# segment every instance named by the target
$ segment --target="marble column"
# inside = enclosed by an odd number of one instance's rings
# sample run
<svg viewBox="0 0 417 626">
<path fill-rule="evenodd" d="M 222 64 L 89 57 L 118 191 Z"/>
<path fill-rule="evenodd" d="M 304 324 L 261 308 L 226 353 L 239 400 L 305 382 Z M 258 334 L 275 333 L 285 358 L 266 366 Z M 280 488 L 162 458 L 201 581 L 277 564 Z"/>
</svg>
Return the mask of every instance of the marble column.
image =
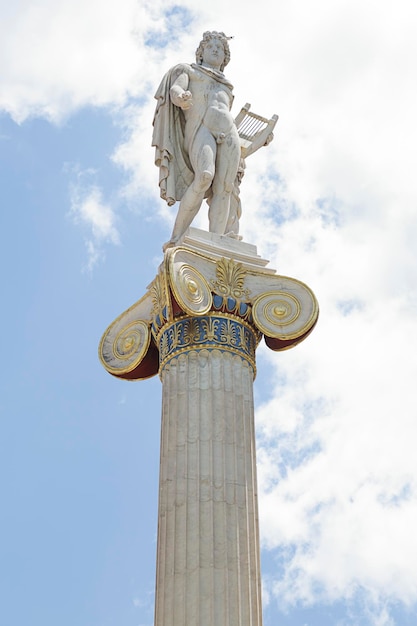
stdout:
<svg viewBox="0 0 417 626">
<path fill-rule="evenodd" d="M 269 349 L 280 351 L 293 347 L 306 338 L 314 327 L 318 317 L 317 301 L 309 288 L 298 280 L 278 275 L 257 255 L 255 246 L 191 228 L 178 246 L 167 250 L 157 275 L 142 298 L 114 321 L 103 335 L 99 350 L 102 363 L 111 375 L 127 379 L 143 379 L 158 373 L 162 382 L 162 414 L 155 616 L 155 626 L 262 626 L 261 589 L 253 393 L 253 381 L 256 373 L 255 352 L 262 335 Z"/>
<path fill-rule="evenodd" d="M 253 400 L 253 367 L 240 356 L 220 350 L 209 350 L 191 345 L 189 350 L 166 364 L 162 372 L 163 394 L 156 590 L 156 626 L 220 626 L 262 626 L 261 589 Z"/>
</svg>

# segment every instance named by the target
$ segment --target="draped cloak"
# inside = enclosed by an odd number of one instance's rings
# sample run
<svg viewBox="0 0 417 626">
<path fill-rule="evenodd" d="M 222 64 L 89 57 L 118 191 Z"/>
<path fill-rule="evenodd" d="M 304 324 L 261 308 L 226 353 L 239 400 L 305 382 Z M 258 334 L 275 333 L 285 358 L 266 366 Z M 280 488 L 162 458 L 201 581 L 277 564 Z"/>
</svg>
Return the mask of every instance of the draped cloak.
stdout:
<svg viewBox="0 0 417 626">
<path fill-rule="evenodd" d="M 232 102 L 232 85 L 219 71 L 194 64 L 179 64 L 170 69 L 163 78 L 155 96 L 157 103 L 153 123 L 154 128 L 152 140 L 152 144 L 155 148 L 155 163 L 159 170 L 159 180 L 160 194 L 170 207 L 177 201 L 181 200 L 186 190 L 191 184 L 194 178 L 194 173 L 189 158 L 187 148 L 184 143 L 185 121 L 184 113 L 181 108 L 173 104 L 170 97 L 170 90 L 173 84 L 182 73 L 190 73 L 197 70 L 205 74 L 224 85 L 229 93 Z M 206 111 L 202 111 L 201 117 L 194 120 L 194 127 L 191 133 L 192 138 L 202 123 Z M 209 190 L 207 195 L 211 195 Z"/>
</svg>

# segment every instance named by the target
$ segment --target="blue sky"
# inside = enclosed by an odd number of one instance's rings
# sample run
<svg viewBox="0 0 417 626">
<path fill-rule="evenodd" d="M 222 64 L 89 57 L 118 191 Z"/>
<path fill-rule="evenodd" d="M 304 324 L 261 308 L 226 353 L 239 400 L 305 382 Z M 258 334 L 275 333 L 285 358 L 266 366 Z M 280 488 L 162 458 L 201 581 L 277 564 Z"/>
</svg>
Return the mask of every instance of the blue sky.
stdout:
<svg viewBox="0 0 417 626">
<path fill-rule="evenodd" d="M 417 622 L 417 491 L 416 428 L 417 188 L 413 165 L 416 161 L 415 7 L 409 2 L 316 1 L 279 2 L 271 18 L 269 2 L 261 0 L 255 15 L 233 0 L 227 6 L 215 0 L 206 8 L 194 3 L 77 0 L 1 3 L 0 38 L 0 193 L 3 355 L 1 398 L 0 624 L 11 626 L 150 626 L 153 622 L 161 387 L 158 377 L 138 384 L 115 380 L 102 369 L 97 357 L 98 341 L 109 323 L 142 295 L 155 274 L 176 213 L 159 199 L 151 142 L 154 93 L 165 70 L 179 61 L 191 62 L 203 30 L 216 29 L 232 34 L 232 60 L 225 74 L 235 83 L 235 113 L 247 100 L 260 115 L 280 114 L 274 143 L 250 158 L 242 185 L 242 234 L 280 273 L 302 279 L 314 289 L 322 308 L 319 324 L 307 341 L 291 351 L 275 354 L 260 346 L 255 386 L 265 626 L 410 626 Z M 202 207 L 196 226 L 207 227 L 206 211 Z"/>
</svg>

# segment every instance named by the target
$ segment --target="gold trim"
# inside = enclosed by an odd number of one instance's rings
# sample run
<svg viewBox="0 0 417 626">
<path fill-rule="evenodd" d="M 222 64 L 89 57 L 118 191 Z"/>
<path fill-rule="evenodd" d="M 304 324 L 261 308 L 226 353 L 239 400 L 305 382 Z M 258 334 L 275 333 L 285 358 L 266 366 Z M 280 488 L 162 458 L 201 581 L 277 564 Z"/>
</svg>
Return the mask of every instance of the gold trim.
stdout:
<svg viewBox="0 0 417 626">
<path fill-rule="evenodd" d="M 255 352 L 262 336 L 256 327 L 237 316 L 221 312 L 212 311 L 203 316 L 196 316 L 190 317 L 185 315 L 177 318 L 171 323 L 165 325 L 159 332 L 157 338 L 157 344 L 160 356 L 159 375 L 170 360 L 185 352 L 206 350 L 218 350 L 231 353 L 240 357 L 251 365 L 255 378 L 256 372 Z M 253 358 L 250 354 L 249 348 L 243 349 L 244 339 L 242 335 L 242 327 L 247 330 L 253 338 Z M 217 339 L 216 334 L 217 329 L 213 328 L 216 320 L 234 322 L 237 327 L 227 326 Z M 186 345 L 181 346 L 180 332 L 181 334 L 180 324 L 189 321 L 189 326 L 187 331 L 190 338 Z M 207 340 L 199 342 L 200 331 L 199 326 L 204 324 L 206 317 L 213 321 L 205 329 Z M 169 347 L 168 331 L 172 328 L 173 333 L 172 340 L 173 346 Z M 235 342 L 242 347 L 234 347 L 232 342 Z"/>
<path fill-rule="evenodd" d="M 149 289 L 139 300 L 134 303 L 127 309 L 117 316 L 115 320 L 107 327 L 101 338 L 99 345 L 99 357 L 101 352 L 100 348 L 105 336 L 112 327 L 126 315 L 135 308 L 142 302 L 149 298 Z"/>
<path fill-rule="evenodd" d="M 159 272 L 155 278 L 149 286 L 148 289 L 151 295 L 152 303 L 152 309 L 151 313 L 152 319 L 158 315 L 162 315 L 163 306 L 164 306 L 163 290 L 163 286 Z"/>
<path fill-rule="evenodd" d="M 239 357 L 242 361 L 247 363 L 252 369 L 253 373 L 253 379 L 255 380 L 257 374 L 257 370 L 256 363 L 255 359 L 245 356 L 240 352 L 231 348 L 224 346 L 208 346 L 203 345 L 199 348 L 193 348 L 193 352 L 201 352 L 204 350 L 211 352 L 211 351 L 226 352 L 235 356 Z M 161 380 L 162 378 L 163 371 L 168 364 L 173 360 L 179 357 L 180 355 L 191 352 L 190 348 L 183 347 L 185 348 L 178 349 L 174 354 L 167 357 L 160 363 L 158 374 Z"/>
<path fill-rule="evenodd" d="M 176 267 L 174 261 L 174 255 L 171 255 L 169 262 L 169 273 L 171 289 L 176 300 L 182 309 L 189 315 L 205 315 L 211 308 L 213 303 L 211 291 L 206 279 L 197 269 L 186 263 L 180 263 L 179 267 Z"/>
<path fill-rule="evenodd" d="M 159 315 L 162 323 L 162 319 L 172 319 L 172 308 L 169 294 L 169 290 L 167 281 L 166 268 L 162 266 L 162 269 L 160 268 L 155 278 L 149 286 L 148 289 L 151 294 L 153 304 L 152 317 L 154 319 Z M 163 315 L 164 307 L 166 310 L 166 316 Z"/>
<path fill-rule="evenodd" d="M 224 257 L 216 262 L 216 274 L 217 280 L 211 279 L 212 290 L 218 295 L 225 297 L 231 297 L 237 300 L 249 296 L 250 290 L 243 287 L 247 271 L 243 267 L 242 263 L 238 263 L 233 260 Z"/>
<path fill-rule="evenodd" d="M 239 323 L 243 325 L 255 335 L 256 339 L 256 346 L 258 346 L 262 338 L 262 333 L 255 325 L 248 322 L 244 319 L 232 313 L 222 311 L 212 310 L 205 314 L 204 317 L 212 317 L 230 319 Z M 166 329 L 179 321 L 187 319 L 190 316 L 186 314 L 178 316 L 169 322 L 167 322 L 164 326 L 160 328 L 158 333 L 155 338 L 157 346 L 159 344 L 161 335 Z M 196 316 L 197 318 L 200 316 Z"/>
<path fill-rule="evenodd" d="M 150 345 L 151 335 L 149 324 L 142 320 L 136 320 L 121 328 L 114 338 L 111 337 L 111 333 L 119 319 L 117 319 L 107 330 L 104 334 L 100 342 L 99 349 L 99 357 L 103 366 L 109 373 L 119 375 L 127 374 L 134 370 L 141 362 L 145 357 Z M 128 352 L 125 356 L 117 347 L 117 343 L 129 330 L 137 326 L 144 332 L 134 335 L 139 338 L 145 338 L 141 343 L 136 343 L 136 348 L 134 338 L 130 347 L 135 349 Z M 132 357 L 132 354 L 137 354 L 134 360 L 124 367 L 114 367 L 104 360 L 104 346 L 108 339 L 108 350 L 117 361 L 123 362 Z M 130 339 L 127 335 L 126 339 Z"/>
<path fill-rule="evenodd" d="M 274 331 L 274 326 L 280 329 L 295 322 L 300 316 L 301 310 L 305 308 L 296 296 L 288 291 L 277 290 L 265 292 L 256 297 L 252 304 L 252 313 L 254 322 L 261 332 L 268 337 L 284 340 L 296 339 L 307 332 L 316 320 L 318 315 L 318 305 L 315 296 L 307 286 L 295 279 L 291 279 L 302 285 L 310 297 L 312 305 L 312 311 L 307 321 L 295 332 L 280 332 Z M 280 304 L 285 309 L 285 304 L 284 297 L 294 302 L 296 310 L 289 320 L 280 322 Z M 267 302 L 272 296 L 277 302 L 277 311 L 274 318 L 268 315 L 269 311 L 264 312 L 269 303 L 273 306 L 273 302 Z M 270 322 L 269 326 L 264 322 L 264 318 Z M 283 311 L 283 318 L 286 312 Z"/>
</svg>

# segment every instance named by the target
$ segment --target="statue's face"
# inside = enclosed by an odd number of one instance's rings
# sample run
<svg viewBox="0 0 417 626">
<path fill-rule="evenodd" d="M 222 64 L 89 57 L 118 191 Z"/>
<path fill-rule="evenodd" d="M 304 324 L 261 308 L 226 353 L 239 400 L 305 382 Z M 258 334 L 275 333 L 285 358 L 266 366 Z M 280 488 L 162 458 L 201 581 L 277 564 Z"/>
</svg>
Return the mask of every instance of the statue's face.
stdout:
<svg viewBox="0 0 417 626">
<path fill-rule="evenodd" d="M 205 44 L 203 52 L 203 63 L 211 67 L 218 69 L 221 67 L 224 62 L 225 57 L 224 48 L 222 43 L 219 39 L 211 39 Z"/>
</svg>

